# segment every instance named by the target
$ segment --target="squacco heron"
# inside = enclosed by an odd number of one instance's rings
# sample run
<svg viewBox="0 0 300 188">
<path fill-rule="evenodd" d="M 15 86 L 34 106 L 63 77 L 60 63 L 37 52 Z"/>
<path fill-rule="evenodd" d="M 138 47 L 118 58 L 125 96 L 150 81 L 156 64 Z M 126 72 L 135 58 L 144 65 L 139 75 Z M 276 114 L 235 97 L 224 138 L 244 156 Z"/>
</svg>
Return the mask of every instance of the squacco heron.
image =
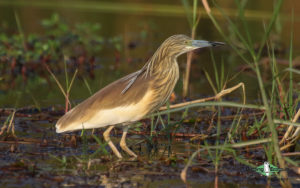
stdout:
<svg viewBox="0 0 300 188">
<path fill-rule="evenodd" d="M 118 124 L 123 125 L 123 132 L 120 144 L 120 148 L 133 157 L 137 157 L 137 155 L 127 147 L 125 139 L 128 131 L 128 124 L 139 120 L 158 109 L 167 101 L 171 94 L 179 77 L 179 70 L 177 62 L 177 57 L 184 53 L 200 48 L 213 46 L 224 45 L 220 42 L 212 42 L 201 40 L 193 40 L 189 37 L 184 35 L 174 35 L 165 40 L 155 53 L 141 69 L 118 80 L 108 85 L 72 109 L 59 119 L 56 125 L 56 132 L 59 133 L 73 131 L 83 129 L 88 129 L 104 127 L 108 127 L 103 134 L 105 140 L 118 158 L 122 158 L 122 156 L 110 139 L 109 135 L 114 126 Z"/>
</svg>

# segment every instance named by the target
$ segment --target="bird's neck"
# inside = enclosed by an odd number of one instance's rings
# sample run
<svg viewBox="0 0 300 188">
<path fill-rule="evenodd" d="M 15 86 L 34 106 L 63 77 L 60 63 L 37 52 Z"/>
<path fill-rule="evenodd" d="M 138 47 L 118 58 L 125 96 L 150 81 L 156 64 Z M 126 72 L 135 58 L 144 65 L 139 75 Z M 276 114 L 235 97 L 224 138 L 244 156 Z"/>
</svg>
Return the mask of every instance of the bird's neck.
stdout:
<svg viewBox="0 0 300 188">
<path fill-rule="evenodd" d="M 179 74 L 178 64 L 177 61 L 177 57 L 164 54 L 166 52 L 162 51 L 164 50 L 158 49 L 154 54 L 148 61 L 144 68 L 146 69 L 146 74 L 149 75 L 162 76 L 166 74 L 167 72 L 171 71 L 177 74 Z"/>
<path fill-rule="evenodd" d="M 177 62 L 176 57 L 175 57 L 155 55 L 148 61 L 149 62 L 145 65 L 147 68 L 144 75 L 149 76 L 152 81 L 151 89 L 154 93 L 155 102 L 153 104 L 150 111 L 151 111 L 158 108 L 166 102 L 170 96 L 178 80 L 179 76 L 179 70 Z"/>
</svg>

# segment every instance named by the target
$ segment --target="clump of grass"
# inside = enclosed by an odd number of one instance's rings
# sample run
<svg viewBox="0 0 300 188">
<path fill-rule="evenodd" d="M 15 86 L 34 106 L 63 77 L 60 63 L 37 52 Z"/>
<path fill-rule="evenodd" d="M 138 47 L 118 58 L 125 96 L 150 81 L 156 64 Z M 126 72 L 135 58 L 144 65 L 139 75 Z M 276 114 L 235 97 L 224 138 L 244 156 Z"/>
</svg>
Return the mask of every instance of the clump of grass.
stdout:
<svg viewBox="0 0 300 188">
<path fill-rule="evenodd" d="M 64 155 L 60 158 L 56 156 L 49 153 L 48 155 L 52 158 L 56 160 L 56 161 L 60 163 L 60 165 L 64 167 L 64 169 L 67 165 L 67 157 Z"/>
<path fill-rule="evenodd" d="M 83 142 L 82 149 L 83 151 L 82 158 L 75 158 L 82 163 L 88 164 L 87 165 L 87 169 L 90 169 L 91 165 L 93 162 L 95 157 L 100 153 L 105 154 L 103 155 L 108 156 L 110 155 L 106 148 L 106 147 L 108 143 L 104 142 L 101 141 L 96 135 L 92 134 L 89 136 L 87 134 L 85 129 L 84 128 L 81 132 L 81 137 Z M 90 136 L 97 142 L 99 146 L 99 148 L 91 154 L 88 153 L 88 137 L 90 137 Z"/>
<path fill-rule="evenodd" d="M 278 104 L 273 102 L 278 100 L 282 94 L 279 88 L 282 88 L 282 83 L 275 81 L 278 76 L 276 69 L 276 58 L 274 53 L 269 53 L 269 57 L 271 60 L 271 65 L 272 75 L 275 79 L 272 83 L 273 92 L 268 97 L 267 92 L 264 84 L 259 65 L 259 62 L 262 57 L 262 52 L 266 45 L 268 45 L 268 40 L 272 29 L 275 23 L 282 4 L 282 0 L 276 1 L 273 13 L 268 25 L 265 26 L 265 32 L 262 37 L 258 50 L 255 49 L 252 40 L 248 27 L 248 24 L 245 19 L 244 12 L 245 5 L 242 5 L 240 1 L 235 1 L 239 11 L 238 17 L 241 22 L 245 32 L 241 32 L 238 28 L 236 23 L 235 23 L 226 15 L 221 7 L 220 7 L 213 1 L 214 5 L 221 13 L 225 19 L 226 19 L 230 29 L 236 35 L 238 40 L 243 46 L 247 53 L 242 53 L 227 36 L 212 13 L 210 8 L 206 0 L 203 0 L 202 2 L 209 17 L 216 28 L 226 41 L 245 63 L 249 65 L 256 74 L 265 113 L 263 117 L 267 122 L 267 127 L 266 131 L 270 133 L 271 137 L 265 139 L 263 134 L 259 134 L 261 138 L 253 140 L 247 143 L 243 142 L 236 143 L 242 147 L 248 146 L 255 143 L 259 144 L 268 143 L 264 147 L 267 158 L 269 162 L 274 164 L 278 163 L 280 168 L 285 169 L 285 160 L 282 156 L 279 145 L 278 134 L 275 126 L 278 121 L 274 118 L 276 114 L 283 112 L 278 109 Z M 291 96 L 293 96 L 293 91 L 292 87 L 293 77 L 290 72 L 289 89 L 286 91 L 285 100 L 281 100 L 280 109 L 284 109 L 288 106 L 285 117 L 291 117 L 295 112 L 294 107 L 295 109 L 294 101 Z M 228 145 L 226 143 L 222 145 L 210 146 L 206 145 L 204 148 L 197 151 L 192 155 L 186 167 L 182 172 L 182 178 L 186 183 L 186 171 L 192 160 L 198 152 L 200 152 L 208 148 L 226 150 L 231 151 L 236 160 L 240 161 L 240 158 L 235 153 L 233 149 L 236 144 Z M 291 187 L 286 170 L 280 172 L 279 179 L 283 187 Z M 215 162 L 216 166 L 220 156 L 216 154 Z M 269 103 L 271 97 L 273 103 Z M 290 52 L 290 58 L 292 56 Z M 292 66 L 290 63 L 290 69 Z"/>
<path fill-rule="evenodd" d="M 82 144 L 81 146 L 82 151 L 80 155 L 73 153 L 74 154 L 68 156 L 64 155 L 60 157 L 55 155 L 49 154 L 50 157 L 54 159 L 65 169 L 68 167 L 80 169 L 89 170 L 95 167 L 94 164 L 96 164 L 101 163 L 101 159 L 99 159 L 99 154 L 106 156 L 110 156 L 110 155 L 106 148 L 107 144 L 106 142 L 102 142 L 98 137 L 93 134 L 87 134 L 86 130 L 82 129 L 80 137 L 81 137 Z M 90 153 L 88 141 L 91 137 L 92 138 L 96 141 L 99 146 L 98 150 L 97 148 L 93 153 Z M 73 135 L 75 139 L 76 139 L 75 135 Z"/>
<path fill-rule="evenodd" d="M 65 114 L 71 108 L 71 104 L 69 98 L 71 89 L 77 74 L 78 70 L 77 68 L 73 75 L 71 80 L 69 83 L 69 77 L 67 71 L 66 61 L 64 61 L 65 69 L 65 76 L 66 88 L 64 89 L 62 85 L 58 79 L 45 62 L 44 65 L 47 70 L 51 75 L 55 81 L 61 92 L 64 95 L 65 99 Z"/>
<path fill-rule="evenodd" d="M 290 45 L 289 62 L 289 68 L 285 69 L 285 70 L 289 72 L 289 88 L 288 95 L 286 98 L 288 101 L 288 107 L 289 105 L 288 112 L 290 114 L 295 114 L 292 120 L 293 123 L 297 122 L 300 116 L 300 109 L 296 112 L 297 105 L 293 105 L 294 101 L 293 100 L 293 93 L 294 95 L 293 86 L 293 73 L 300 74 L 300 72 L 294 69 L 293 66 L 293 44 L 294 34 L 293 30 L 294 16 L 294 11 L 292 11 L 291 33 Z M 300 135 L 300 127 L 296 128 L 294 126 L 290 125 L 287 130 L 282 139 L 280 142 L 281 145 L 287 142 L 291 145 L 294 145 L 297 139 L 299 139 Z M 297 101 L 295 101 L 295 104 L 297 104 Z M 297 99 L 298 101 L 300 100 L 298 99 Z"/>
<path fill-rule="evenodd" d="M 10 135 L 15 138 L 17 138 L 16 134 L 15 133 L 15 123 L 14 125 L 17 109 L 17 107 L 20 99 L 23 93 L 21 92 L 15 92 L 17 93 L 17 97 L 15 102 L 14 107 L 12 110 L 11 114 L 7 117 L 2 127 L 1 128 L 0 132 L 0 136 L 6 136 Z"/>
</svg>

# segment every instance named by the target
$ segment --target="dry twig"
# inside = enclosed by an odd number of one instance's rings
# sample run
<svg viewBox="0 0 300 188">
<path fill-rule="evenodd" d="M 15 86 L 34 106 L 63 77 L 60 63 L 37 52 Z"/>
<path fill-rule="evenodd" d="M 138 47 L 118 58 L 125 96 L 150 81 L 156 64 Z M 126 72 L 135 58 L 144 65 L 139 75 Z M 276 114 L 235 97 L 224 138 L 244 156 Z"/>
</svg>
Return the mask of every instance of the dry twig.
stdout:
<svg viewBox="0 0 300 188">
<path fill-rule="evenodd" d="M 185 106 L 187 106 L 193 104 L 200 103 L 213 100 L 217 100 L 224 96 L 224 95 L 228 94 L 241 87 L 242 87 L 243 91 L 243 104 L 245 104 L 246 97 L 245 96 L 245 88 L 244 83 L 240 83 L 230 88 L 226 89 L 223 90 L 213 97 L 203 98 L 205 99 L 199 99 L 187 102 L 180 103 L 178 104 L 171 105 L 170 104 L 169 109 L 179 108 Z M 166 110 L 169 108 L 166 106 L 164 106 L 159 109 L 160 111 L 165 110 Z"/>
<path fill-rule="evenodd" d="M 0 136 L 4 134 L 4 133 L 6 129 L 6 133 L 9 133 L 11 131 L 13 137 L 16 137 L 14 127 L 14 119 L 16 111 L 15 109 L 14 109 L 11 116 L 10 117 L 10 121 L 8 127 L 6 123 L 5 123 L 1 129 L 0 134 Z"/>
</svg>

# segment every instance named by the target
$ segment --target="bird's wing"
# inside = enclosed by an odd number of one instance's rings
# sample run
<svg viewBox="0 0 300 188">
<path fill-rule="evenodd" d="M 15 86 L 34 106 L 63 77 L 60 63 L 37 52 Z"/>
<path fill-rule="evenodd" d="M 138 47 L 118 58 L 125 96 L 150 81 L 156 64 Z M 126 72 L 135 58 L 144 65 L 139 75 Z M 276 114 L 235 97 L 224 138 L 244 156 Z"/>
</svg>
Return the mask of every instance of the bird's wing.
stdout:
<svg viewBox="0 0 300 188">
<path fill-rule="evenodd" d="M 128 84 L 127 85 L 123 90 L 121 93 L 124 94 L 133 84 L 136 80 L 141 74 L 143 71 L 142 69 L 138 71 L 134 73 L 133 73 L 126 78 L 124 79 L 127 80 L 128 80 Z"/>
<path fill-rule="evenodd" d="M 142 77 L 143 69 L 128 75 L 108 85 L 75 107 L 58 120 L 57 125 L 56 123 L 57 132 L 62 132 L 70 130 L 76 125 L 78 130 L 78 124 L 88 122 L 96 116 L 102 111 L 109 112 L 109 110 L 115 109 L 118 107 L 126 107 L 131 106 L 138 103 L 143 99 L 144 99 L 150 87 L 151 83 L 151 78 L 143 76 Z M 102 122 L 100 118 L 98 121 L 100 127 L 105 125 L 105 117 Z M 122 120 L 118 120 L 117 123 L 121 123 Z M 110 111 L 110 113 L 115 113 L 115 111 Z M 130 109 L 122 109 L 127 111 Z"/>
</svg>

